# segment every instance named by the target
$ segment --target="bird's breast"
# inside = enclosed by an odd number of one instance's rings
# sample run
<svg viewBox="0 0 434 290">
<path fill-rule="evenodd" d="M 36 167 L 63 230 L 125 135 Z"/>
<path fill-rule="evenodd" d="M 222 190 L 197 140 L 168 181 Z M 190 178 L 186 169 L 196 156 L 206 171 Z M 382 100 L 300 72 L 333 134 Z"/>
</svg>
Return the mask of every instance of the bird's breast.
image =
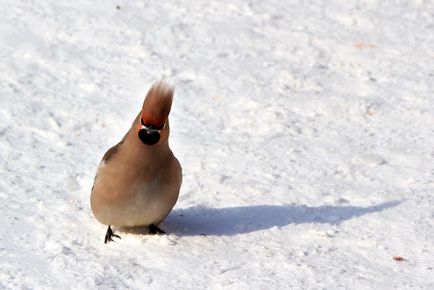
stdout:
<svg viewBox="0 0 434 290">
<path fill-rule="evenodd" d="M 145 166 L 141 169 L 132 170 L 130 166 L 119 164 L 116 166 L 102 162 L 99 167 L 91 197 L 91 205 L 95 216 L 101 223 L 109 225 L 128 226 L 148 225 L 158 223 L 166 217 L 176 202 L 179 194 L 180 181 L 176 174 L 173 177 L 173 171 L 170 166 L 167 168 L 148 168 Z"/>
</svg>

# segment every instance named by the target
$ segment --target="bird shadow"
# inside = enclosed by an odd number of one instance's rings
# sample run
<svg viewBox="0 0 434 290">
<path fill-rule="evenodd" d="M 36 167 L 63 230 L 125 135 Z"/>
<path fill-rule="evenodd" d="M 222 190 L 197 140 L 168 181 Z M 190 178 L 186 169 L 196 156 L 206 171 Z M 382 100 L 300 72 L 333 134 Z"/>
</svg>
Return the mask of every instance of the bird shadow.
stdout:
<svg viewBox="0 0 434 290">
<path fill-rule="evenodd" d="M 230 236 L 264 230 L 276 227 L 282 227 L 292 224 L 300 224 L 309 223 L 337 225 L 343 222 L 363 215 L 382 211 L 389 208 L 399 205 L 402 201 L 391 201 L 367 207 L 345 206 L 323 206 L 313 207 L 302 205 L 262 205 L 221 208 L 195 207 L 174 210 L 162 225 L 167 232 L 183 236 L 209 235 Z"/>
</svg>

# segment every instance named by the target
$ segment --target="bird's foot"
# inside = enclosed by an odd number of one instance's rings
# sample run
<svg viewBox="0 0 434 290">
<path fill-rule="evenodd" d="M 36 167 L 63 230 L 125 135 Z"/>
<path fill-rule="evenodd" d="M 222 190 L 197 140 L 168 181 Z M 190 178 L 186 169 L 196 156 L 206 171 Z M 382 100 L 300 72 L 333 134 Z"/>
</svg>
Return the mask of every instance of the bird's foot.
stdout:
<svg viewBox="0 0 434 290">
<path fill-rule="evenodd" d="M 155 225 L 153 224 L 149 226 L 149 234 L 153 235 L 158 234 L 166 234 L 166 232 L 162 230 L 158 227 Z"/>
<path fill-rule="evenodd" d="M 111 238 L 114 237 L 121 239 L 122 238 L 118 235 L 114 234 L 110 226 L 111 225 L 109 225 L 106 233 L 104 243 L 109 243 L 107 242 L 115 241 Z"/>
</svg>

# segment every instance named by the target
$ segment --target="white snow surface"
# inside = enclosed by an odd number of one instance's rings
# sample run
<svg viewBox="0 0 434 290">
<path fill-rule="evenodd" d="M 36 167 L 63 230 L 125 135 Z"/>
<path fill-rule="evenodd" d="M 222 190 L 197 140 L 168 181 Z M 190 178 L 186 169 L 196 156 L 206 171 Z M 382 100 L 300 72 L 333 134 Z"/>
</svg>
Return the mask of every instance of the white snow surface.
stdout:
<svg viewBox="0 0 434 290">
<path fill-rule="evenodd" d="M 299 1 L 109 1 L 27 1 L 3 0 L 0 21 L 0 216 L 0 289 L 434 289 L 434 2 L 421 0 Z M 90 211 L 89 196 L 97 166 L 106 150 L 118 142 L 131 125 L 152 82 L 166 77 L 177 86 L 171 117 L 171 147 L 183 166 L 183 181 L 179 201 L 161 227 L 169 233 L 165 236 L 149 236 L 145 229 L 115 230 L 123 239 L 104 245 L 105 226 L 98 223 Z M 401 255 L 403 262 L 392 259 Z"/>
</svg>

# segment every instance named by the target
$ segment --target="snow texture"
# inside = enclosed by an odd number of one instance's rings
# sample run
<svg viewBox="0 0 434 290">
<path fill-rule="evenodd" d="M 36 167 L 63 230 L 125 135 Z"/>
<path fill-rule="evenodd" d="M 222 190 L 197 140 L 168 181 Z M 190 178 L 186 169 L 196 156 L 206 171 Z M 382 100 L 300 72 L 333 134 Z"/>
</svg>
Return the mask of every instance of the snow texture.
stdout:
<svg viewBox="0 0 434 290">
<path fill-rule="evenodd" d="M 0 289 L 434 289 L 434 2 L 421 0 L 299 1 L 101 1 L 24 1 L 3 0 L 0 21 L 0 213 Z M 120 140 L 131 125 L 151 84 L 164 76 L 177 85 L 171 119 L 171 147 L 183 166 L 184 179 L 177 205 L 162 226 L 170 235 L 148 236 L 145 229 L 116 230 L 123 239 L 104 245 L 105 227 L 97 222 L 90 211 L 89 196 L 98 163 L 106 150 Z M 404 261 L 394 261 L 393 256 L 402 256 Z"/>
</svg>

